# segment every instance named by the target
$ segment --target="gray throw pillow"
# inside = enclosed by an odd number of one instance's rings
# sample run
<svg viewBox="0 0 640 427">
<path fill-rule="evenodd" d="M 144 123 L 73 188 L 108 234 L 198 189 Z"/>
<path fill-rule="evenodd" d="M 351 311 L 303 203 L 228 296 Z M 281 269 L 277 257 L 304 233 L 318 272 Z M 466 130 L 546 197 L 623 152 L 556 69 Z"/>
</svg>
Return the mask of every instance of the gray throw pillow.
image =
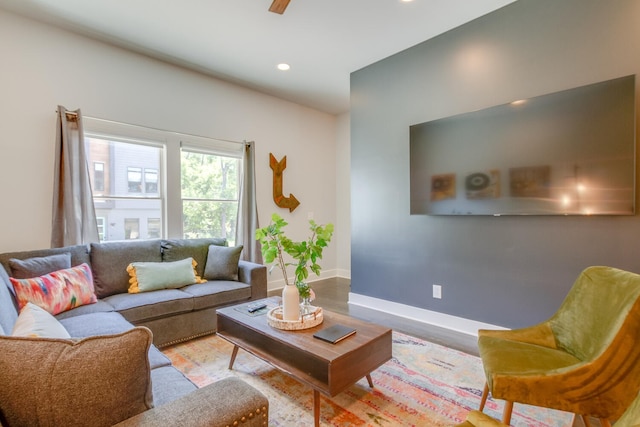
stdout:
<svg viewBox="0 0 640 427">
<path fill-rule="evenodd" d="M 152 390 L 148 353 L 153 336 L 147 328 L 137 327 L 121 334 L 90 337 L 80 340 L 15 337 L 0 337 L 0 388 L 0 413 L 8 425 L 86 426 L 89 422 L 92 426 L 110 426 L 153 407 Z"/>
<path fill-rule="evenodd" d="M 131 262 L 162 262 L 160 239 L 152 239 L 150 240 L 139 240 L 111 241 L 99 243 L 91 243 L 91 268 L 93 273 L 96 297 L 103 298 L 114 294 L 127 293 L 129 286 L 129 274 L 126 269 Z"/>
<path fill-rule="evenodd" d="M 238 281 L 238 264 L 243 247 L 242 245 L 235 247 L 226 247 L 211 245 L 209 249 L 204 274 L 204 278 L 208 280 L 227 280 Z"/>
<path fill-rule="evenodd" d="M 164 240 L 161 242 L 162 252 L 162 261 L 167 262 L 177 261 L 191 257 L 196 261 L 196 274 L 203 278 L 209 245 L 228 246 L 226 239 L 222 238 L 198 238 L 196 239 L 174 239 Z"/>
<path fill-rule="evenodd" d="M 17 279 L 27 279 L 46 275 L 55 271 L 71 268 L 71 256 L 70 252 L 42 257 L 35 257 L 22 260 L 13 258 L 8 261 L 11 269 L 11 276 Z"/>
</svg>

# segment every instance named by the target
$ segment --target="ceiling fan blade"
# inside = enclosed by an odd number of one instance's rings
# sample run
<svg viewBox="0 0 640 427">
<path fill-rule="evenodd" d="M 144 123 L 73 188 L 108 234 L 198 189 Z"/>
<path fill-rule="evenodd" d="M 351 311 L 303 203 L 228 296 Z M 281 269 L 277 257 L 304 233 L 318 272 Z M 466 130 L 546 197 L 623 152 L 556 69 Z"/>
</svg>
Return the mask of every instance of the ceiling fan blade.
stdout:
<svg viewBox="0 0 640 427">
<path fill-rule="evenodd" d="M 291 0 L 273 0 L 273 1 L 269 9 L 270 12 L 278 13 L 279 14 L 283 14 L 288 5 L 290 1 Z"/>
</svg>

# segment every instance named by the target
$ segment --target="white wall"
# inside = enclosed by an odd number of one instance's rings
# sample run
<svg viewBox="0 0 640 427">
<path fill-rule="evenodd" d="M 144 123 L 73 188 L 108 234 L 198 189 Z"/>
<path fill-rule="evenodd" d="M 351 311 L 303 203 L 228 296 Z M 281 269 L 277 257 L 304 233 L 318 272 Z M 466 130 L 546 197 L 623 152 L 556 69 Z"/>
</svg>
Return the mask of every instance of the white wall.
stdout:
<svg viewBox="0 0 640 427">
<path fill-rule="evenodd" d="M 2 59 L 0 71 L 0 180 L 3 190 L 3 205 L 0 209 L 0 252 L 49 247 L 56 107 L 60 104 L 69 109 L 81 108 L 83 115 L 172 131 L 238 141 L 256 140 L 258 188 L 258 206 L 261 225 L 267 225 L 272 212 L 278 212 L 290 222 L 289 231 L 294 239 L 306 238 L 309 212 L 318 223 L 337 222 L 336 195 L 336 151 L 337 117 L 212 78 L 0 10 L 0 52 Z M 268 165 L 270 151 L 278 158 L 287 155 L 287 168 L 284 173 L 284 192 L 294 194 L 302 204 L 292 213 L 276 207 L 272 199 L 272 172 Z M 323 276 L 336 276 L 337 253 L 341 237 L 338 233 L 323 260 Z"/>
<path fill-rule="evenodd" d="M 337 275 L 341 277 L 351 278 L 351 200 L 350 177 L 350 113 L 345 113 L 337 117 L 336 158 L 336 171 L 337 175 L 336 190 L 337 215 L 336 224 L 336 233 L 338 237 L 336 241 L 337 251 Z"/>
</svg>

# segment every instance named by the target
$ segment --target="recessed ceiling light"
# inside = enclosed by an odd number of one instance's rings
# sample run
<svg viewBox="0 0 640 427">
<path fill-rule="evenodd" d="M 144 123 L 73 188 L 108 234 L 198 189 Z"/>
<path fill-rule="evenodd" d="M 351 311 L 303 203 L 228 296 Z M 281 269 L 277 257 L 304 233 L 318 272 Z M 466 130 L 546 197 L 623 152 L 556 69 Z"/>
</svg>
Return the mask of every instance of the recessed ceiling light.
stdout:
<svg viewBox="0 0 640 427">
<path fill-rule="evenodd" d="M 277 68 L 282 71 L 286 71 L 290 69 L 290 65 L 285 63 L 281 63 L 277 65 Z"/>
</svg>

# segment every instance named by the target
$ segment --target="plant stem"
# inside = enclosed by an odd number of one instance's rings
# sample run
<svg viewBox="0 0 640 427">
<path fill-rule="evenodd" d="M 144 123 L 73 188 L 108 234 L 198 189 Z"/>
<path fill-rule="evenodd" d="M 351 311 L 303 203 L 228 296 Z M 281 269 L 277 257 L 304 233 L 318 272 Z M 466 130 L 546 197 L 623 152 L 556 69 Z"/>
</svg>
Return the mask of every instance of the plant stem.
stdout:
<svg viewBox="0 0 640 427">
<path fill-rule="evenodd" d="M 280 266 L 283 273 L 284 278 L 286 287 L 289 284 L 287 275 L 286 266 L 283 256 L 283 250 L 282 246 L 279 241 L 278 243 L 277 241 L 278 257 L 278 261 Z"/>
</svg>

